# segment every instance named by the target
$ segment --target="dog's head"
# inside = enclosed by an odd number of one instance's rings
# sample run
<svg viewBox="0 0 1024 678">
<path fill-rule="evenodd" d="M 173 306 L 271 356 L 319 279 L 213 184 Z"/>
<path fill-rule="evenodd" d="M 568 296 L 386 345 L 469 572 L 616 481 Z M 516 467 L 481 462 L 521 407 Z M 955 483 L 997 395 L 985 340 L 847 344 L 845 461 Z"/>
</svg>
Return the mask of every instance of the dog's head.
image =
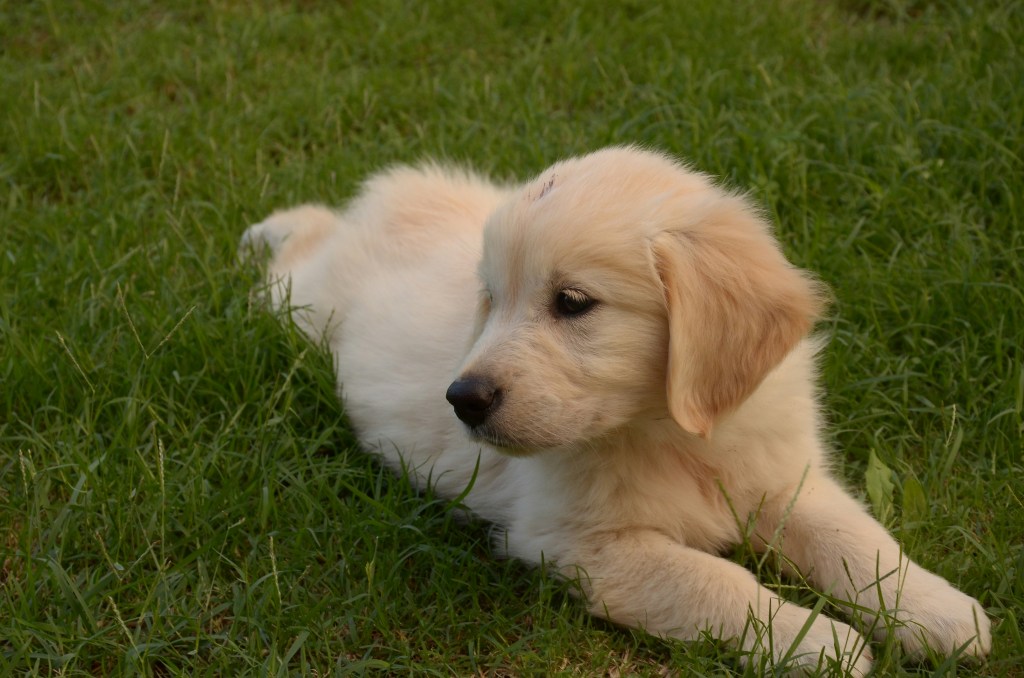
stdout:
<svg viewBox="0 0 1024 678">
<path fill-rule="evenodd" d="M 664 156 L 634 148 L 611 148 L 552 166 L 495 213 L 486 225 L 480 273 L 482 284 L 474 343 L 447 395 L 456 412 L 476 436 L 514 454 L 586 442 L 620 428 L 671 416 L 682 429 L 706 438 L 717 420 L 738 406 L 809 330 L 822 304 L 817 284 L 785 260 L 769 227 L 742 198 L 722 191 L 705 178 Z"/>
</svg>

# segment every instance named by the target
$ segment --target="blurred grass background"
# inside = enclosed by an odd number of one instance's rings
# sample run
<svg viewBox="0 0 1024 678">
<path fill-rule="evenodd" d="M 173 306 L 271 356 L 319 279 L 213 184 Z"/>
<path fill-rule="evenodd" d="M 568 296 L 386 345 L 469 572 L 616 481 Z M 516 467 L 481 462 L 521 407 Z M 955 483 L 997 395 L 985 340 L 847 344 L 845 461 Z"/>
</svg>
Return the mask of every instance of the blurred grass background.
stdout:
<svg viewBox="0 0 1024 678">
<path fill-rule="evenodd" d="M 994 655 L 982 666 L 909 662 L 892 643 L 875 644 L 879 675 L 1024 675 L 1024 460 L 1024 238 L 1020 224 L 1024 191 L 1024 3 L 906 0 L 618 2 L 314 2 L 0 1 L 0 675 L 343 675 L 368 673 L 458 675 L 752 675 L 723 644 L 666 643 L 589 618 L 564 584 L 489 555 L 486 524 L 458 525 L 442 500 L 421 496 L 356 452 L 331 383 L 330 359 L 258 306 L 250 293 L 259 275 L 235 263 L 234 250 L 242 229 L 274 209 L 301 201 L 343 202 L 367 173 L 392 162 L 444 157 L 508 178 L 529 176 L 561 157 L 616 143 L 637 142 L 674 152 L 765 205 L 792 260 L 817 272 L 834 290 L 822 379 L 842 473 L 920 562 L 982 601 L 996 621 Z M 762 572 L 792 596 L 812 604 L 816 594 Z"/>
</svg>

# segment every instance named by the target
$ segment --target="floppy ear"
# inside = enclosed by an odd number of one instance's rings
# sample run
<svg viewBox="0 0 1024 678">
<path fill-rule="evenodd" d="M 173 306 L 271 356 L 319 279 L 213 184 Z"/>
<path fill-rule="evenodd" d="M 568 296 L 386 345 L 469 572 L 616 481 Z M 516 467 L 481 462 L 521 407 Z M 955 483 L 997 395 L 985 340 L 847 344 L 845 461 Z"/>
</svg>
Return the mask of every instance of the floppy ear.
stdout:
<svg viewBox="0 0 1024 678">
<path fill-rule="evenodd" d="M 668 314 L 669 348 L 667 371 L 667 396 L 671 415 L 682 428 L 706 439 L 717 419 L 741 404 L 757 387 L 765 377 L 806 334 L 823 306 L 820 286 L 786 261 L 767 225 L 750 211 L 741 198 L 717 196 L 715 200 L 689 213 L 686 224 L 659 234 L 652 243 L 655 264 L 663 287 Z"/>
</svg>

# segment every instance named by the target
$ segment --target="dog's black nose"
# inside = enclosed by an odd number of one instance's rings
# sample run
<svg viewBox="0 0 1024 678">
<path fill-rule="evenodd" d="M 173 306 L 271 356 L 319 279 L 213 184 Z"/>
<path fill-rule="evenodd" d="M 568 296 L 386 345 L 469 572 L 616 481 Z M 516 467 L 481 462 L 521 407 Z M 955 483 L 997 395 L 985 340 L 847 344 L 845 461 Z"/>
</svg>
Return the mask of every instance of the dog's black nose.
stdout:
<svg viewBox="0 0 1024 678">
<path fill-rule="evenodd" d="M 453 406 L 456 414 L 460 420 L 472 427 L 481 425 L 496 406 L 500 397 L 500 391 L 490 380 L 475 376 L 467 376 L 454 381 L 448 388 L 446 398 Z"/>
</svg>

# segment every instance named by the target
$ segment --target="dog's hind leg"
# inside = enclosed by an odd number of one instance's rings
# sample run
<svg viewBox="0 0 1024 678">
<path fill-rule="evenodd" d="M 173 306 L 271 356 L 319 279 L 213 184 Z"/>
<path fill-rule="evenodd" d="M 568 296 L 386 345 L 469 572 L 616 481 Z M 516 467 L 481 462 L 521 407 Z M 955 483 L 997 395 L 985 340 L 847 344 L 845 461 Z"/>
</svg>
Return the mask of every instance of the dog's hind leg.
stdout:
<svg viewBox="0 0 1024 678">
<path fill-rule="evenodd" d="M 275 212 L 263 221 L 249 227 L 242 236 L 239 251 L 243 259 L 268 255 L 266 270 L 269 297 L 274 307 L 294 309 L 293 319 L 305 333 L 315 340 L 330 336 L 345 313 L 358 282 L 365 275 L 366 257 L 360 254 L 366 247 L 360 247 L 361 231 L 348 225 L 338 213 L 318 205 L 304 205 L 299 207 Z"/>
<path fill-rule="evenodd" d="M 271 257 L 269 275 L 273 278 L 285 277 L 298 261 L 310 257 L 339 226 L 338 216 L 328 208 L 317 205 L 304 205 L 294 208 L 275 212 L 263 221 L 249 227 L 242 236 L 239 253 L 244 258 L 266 251 Z"/>
</svg>

